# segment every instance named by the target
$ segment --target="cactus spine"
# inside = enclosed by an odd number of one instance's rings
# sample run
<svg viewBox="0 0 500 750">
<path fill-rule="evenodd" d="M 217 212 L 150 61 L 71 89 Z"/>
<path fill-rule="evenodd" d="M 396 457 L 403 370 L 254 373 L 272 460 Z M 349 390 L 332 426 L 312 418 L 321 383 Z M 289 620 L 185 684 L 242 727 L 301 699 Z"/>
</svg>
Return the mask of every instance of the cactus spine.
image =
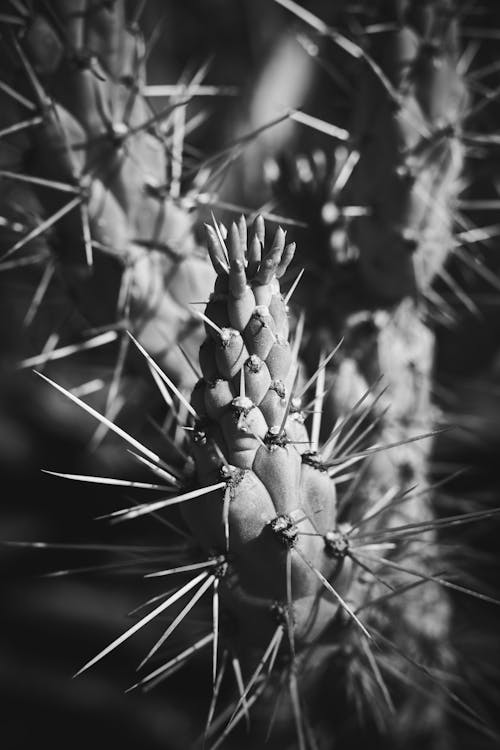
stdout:
<svg viewBox="0 0 500 750">
<path fill-rule="evenodd" d="M 1 91 L 2 125 L 6 134 L 1 145 L 2 212 L 11 231 L 2 232 L 2 255 L 5 261 L 40 260 L 58 271 L 53 280 L 61 279 L 90 326 L 108 328 L 127 325 L 187 391 L 194 384 L 192 370 L 175 353 L 175 343 L 186 339 L 186 348 L 195 355 L 199 328 L 185 305 L 186 298 L 205 298 L 212 283 L 210 268 L 195 242 L 190 215 L 169 195 L 168 182 L 172 162 L 168 156 L 172 134 L 167 121 L 176 105 L 155 113 L 144 94 L 144 70 L 147 53 L 135 19 L 126 20 L 124 2 L 90 4 L 78 1 L 47 6 L 40 2 L 20 16 L 19 23 L 4 27 L 3 67 L 8 76 Z M 19 228 L 12 232 L 17 216 Z"/>
<path fill-rule="evenodd" d="M 211 594 L 211 631 L 180 655 L 142 676 L 134 687 L 151 688 L 204 647 L 211 645 L 213 688 L 205 737 L 213 749 L 231 740 L 250 710 L 259 717 L 248 743 L 260 742 L 270 717 L 265 703 L 285 693 L 274 729 L 280 743 L 305 748 L 334 737 L 348 742 L 375 737 L 384 747 L 445 746 L 444 710 L 456 697 L 428 669 L 451 667 L 452 657 L 446 646 L 450 616 L 444 587 L 488 599 L 442 577 L 433 535 L 436 525 L 429 499 L 429 440 L 435 423 L 430 394 L 434 338 L 421 314 L 421 298 L 432 298 L 431 282 L 440 274 L 452 242 L 451 208 L 456 197 L 463 160 L 459 126 L 468 101 L 458 67 L 457 19 L 451 1 L 377 3 L 364 10 L 383 30 L 370 47 L 361 39 L 349 46 L 360 61 L 361 79 L 345 161 L 337 165 L 336 188 L 327 196 L 338 218 L 334 256 L 300 247 L 296 255 L 319 269 L 325 279 L 317 296 L 306 278 L 295 294 L 308 316 L 291 316 L 279 286 L 296 251 L 280 227 L 266 245 L 263 219 L 258 217 L 249 236 L 243 217 L 226 231 L 216 223 L 206 229 L 213 274 L 192 233 L 191 218 L 169 192 L 169 133 L 160 123 L 171 111 L 153 115 L 141 90 L 146 54 L 135 24 L 127 28 L 122 2 L 91 4 L 76 2 L 55 4 L 63 35 L 43 2 L 19 17 L 4 53 L 9 78 L 2 88 L 2 126 L 10 137 L 0 145 L 5 260 L 33 251 L 59 269 L 86 318 L 102 328 L 127 327 L 169 396 L 188 414 L 190 456 L 178 470 L 126 436 L 170 492 L 167 499 L 115 512 L 115 520 L 129 520 L 178 505 L 190 556 L 185 565 L 153 572 L 157 576 L 195 572 L 191 579 L 84 666 L 83 672 L 185 596 L 191 596 L 146 657 L 148 662 L 206 594 Z M 187 402 L 193 371 L 172 349 L 184 338 L 191 353 L 199 351 L 200 378 Z M 236 682 L 227 708 L 217 713 L 219 694 L 229 658 Z M 207 299 L 204 334 L 184 303 Z M 325 712 L 324 695 L 331 696 L 336 709 Z M 423 533 L 429 541 L 425 554 L 418 538 Z M 296 3 L 279 2 L 297 14 Z M 356 707 L 356 722 L 344 719 Z"/>
</svg>

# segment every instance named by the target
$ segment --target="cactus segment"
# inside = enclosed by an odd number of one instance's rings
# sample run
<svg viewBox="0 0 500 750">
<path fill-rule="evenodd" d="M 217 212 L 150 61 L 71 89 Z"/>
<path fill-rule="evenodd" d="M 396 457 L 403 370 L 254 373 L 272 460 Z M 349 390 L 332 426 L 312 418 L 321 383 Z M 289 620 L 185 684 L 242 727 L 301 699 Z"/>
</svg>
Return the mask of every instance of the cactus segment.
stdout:
<svg viewBox="0 0 500 750">
<path fill-rule="evenodd" d="M 269 719 L 269 698 L 283 701 L 277 717 L 284 747 L 313 748 L 310 715 L 321 738 L 322 724 L 333 730 L 325 747 L 372 737 L 374 727 L 384 747 L 443 747 L 443 707 L 459 708 L 471 728 L 482 730 L 478 714 L 455 695 L 443 673 L 451 664 L 449 604 L 441 589 L 497 606 L 499 601 L 441 573 L 454 569 L 436 541 L 437 530 L 495 517 L 498 509 L 434 518 L 428 482 L 429 448 L 435 415 L 431 400 L 434 335 L 421 316 L 420 298 L 440 300 L 430 287 L 436 276 L 456 284 L 443 266 L 450 251 L 465 150 L 461 123 L 471 112 L 458 47 L 458 14 L 453 0 L 405 0 L 344 4 L 352 40 L 291 0 L 276 2 L 334 45 L 357 76 L 348 130 L 298 110 L 289 110 L 183 174 L 184 109 L 189 99 L 173 98 L 162 111 L 150 107 L 144 67 L 150 52 L 136 27 L 143 1 L 128 24 L 125 1 L 10 2 L 17 22 L 1 17 L 3 70 L 0 85 L 0 269 L 43 267 L 22 324 L 30 327 L 54 284 L 64 280 L 82 317 L 97 327 L 83 343 L 59 346 L 54 330 L 41 355 L 22 359 L 19 368 L 38 366 L 113 342 L 120 346 L 104 415 L 84 401 L 97 381 L 67 390 L 39 372 L 42 378 L 126 444 L 135 459 L 156 478 L 150 482 L 60 471 L 44 472 L 62 479 L 153 493 L 153 497 L 98 516 L 118 525 L 155 517 L 182 541 L 179 545 L 116 547 L 113 552 L 138 552 L 141 575 L 175 587 L 144 602 L 155 606 L 77 671 L 86 672 L 146 626 L 166 615 L 170 621 L 139 664 L 141 668 L 170 648 L 195 610 L 209 631 L 141 678 L 130 689 L 150 690 L 209 646 L 212 694 L 202 744 L 216 750 L 243 721 Z M 270 239 L 261 215 L 249 231 L 243 215 L 226 229 L 214 218 L 206 227 L 207 253 L 195 239 L 193 205 L 212 205 L 207 194 L 180 195 L 181 180 L 215 165 L 211 180 L 259 133 L 286 118 L 338 143 L 332 158 L 319 151 L 295 161 L 297 183 L 323 191 L 316 211 L 329 242 L 309 243 L 286 295 L 281 289 L 297 250 L 279 225 Z M 165 425 L 175 423 L 176 437 L 164 434 L 180 459 L 175 466 L 114 422 L 113 405 L 131 341 L 140 354 L 169 410 Z M 288 308 L 300 295 L 308 314 L 295 321 Z M 217 715 L 218 700 L 227 697 L 227 672 L 234 687 L 230 704 Z M 323 706 L 314 718 L 314 700 Z"/>
<path fill-rule="evenodd" d="M 202 344 L 200 360 L 203 377 L 196 386 L 194 403 L 199 417 L 193 436 L 192 450 L 199 482 L 226 475 L 228 488 L 196 508 L 185 506 L 182 512 L 194 534 L 202 540 L 206 549 L 225 551 L 231 570 L 230 582 L 221 581 L 221 603 L 231 611 L 243 633 L 255 643 L 264 643 L 275 626 L 275 611 L 277 604 L 287 610 L 287 560 L 291 560 L 289 587 L 292 599 L 294 640 L 297 648 L 317 637 L 334 616 L 339 604 L 304 561 L 310 561 L 329 582 L 332 577 L 342 590 L 346 583 L 341 563 L 325 553 L 324 535 L 336 528 L 336 484 L 319 465 L 307 460 L 309 440 L 293 394 L 298 363 L 290 348 L 288 317 L 277 274 L 282 277 L 293 257 L 294 246 L 285 242 L 285 233 L 279 226 L 267 248 L 263 220 L 258 216 L 248 240 L 243 218 L 228 229 L 227 250 L 213 228 L 207 226 L 207 240 L 213 265 L 218 274 L 215 289 L 205 310 L 207 340 Z M 248 616 L 256 602 L 251 618 L 253 632 L 248 632 Z M 311 618 L 313 603 L 318 615 Z"/>
<path fill-rule="evenodd" d="M 195 381 L 184 360 L 176 356 L 175 346 L 180 340 L 194 357 L 203 331 L 184 303 L 190 299 L 206 299 L 213 282 L 212 268 L 194 239 L 192 218 L 179 196 L 171 195 L 166 184 L 172 167 L 167 132 L 162 129 L 172 110 L 188 102 L 171 101 L 163 111 L 154 112 L 145 94 L 146 46 L 136 24 L 127 23 L 126 2 L 84 4 L 76 2 L 32 3 L 20 23 L 3 33 L 2 64 L 6 80 L 0 91 L 1 106 L 0 177 L 1 185 L 0 212 L 22 228 L 22 232 L 0 231 L 0 249 L 3 260 L 21 261 L 40 245 L 43 251 L 39 259 L 54 270 L 52 284 L 69 289 L 73 304 L 93 327 L 127 326 L 162 364 L 163 368 L 188 392 Z M 14 220 L 19 210 L 23 222 Z M 37 295 L 43 297 L 43 285 Z M 28 322 L 35 316 L 29 311 Z"/>
</svg>

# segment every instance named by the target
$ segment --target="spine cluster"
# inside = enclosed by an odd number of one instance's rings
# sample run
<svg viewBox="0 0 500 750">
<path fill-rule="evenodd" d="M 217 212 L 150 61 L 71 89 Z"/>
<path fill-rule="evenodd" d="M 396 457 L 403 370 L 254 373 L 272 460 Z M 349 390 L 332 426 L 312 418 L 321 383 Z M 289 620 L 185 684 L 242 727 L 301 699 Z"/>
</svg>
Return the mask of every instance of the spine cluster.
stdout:
<svg viewBox="0 0 500 750">
<path fill-rule="evenodd" d="M 336 529 L 336 487 L 313 447 L 304 424 L 303 401 L 300 396 L 297 350 L 289 342 L 287 306 L 280 291 L 280 281 L 294 254 L 295 244 L 285 245 L 285 233 L 278 227 L 269 247 L 265 249 L 264 222 L 258 217 L 247 243 L 247 229 L 244 219 L 230 227 L 227 242 L 211 227 L 207 227 L 210 256 L 218 274 L 214 292 L 204 314 L 207 337 L 201 348 L 200 359 L 203 377 L 195 387 L 192 403 L 199 417 L 191 444 L 199 482 L 208 486 L 226 477 L 228 487 L 183 513 L 191 528 L 207 549 L 227 553 L 231 572 L 225 585 L 224 601 L 235 619 L 244 641 L 262 643 L 276 625 L 276 611 L 283 612 L 297 641 L 307 641 L 318 635 L 335 614 L 340 602 L 323 587 L 320 577 L 338 580 L 341 588 L 346 585 L 340 556 L 331 555 L 325 538 Z"/>
</svg>

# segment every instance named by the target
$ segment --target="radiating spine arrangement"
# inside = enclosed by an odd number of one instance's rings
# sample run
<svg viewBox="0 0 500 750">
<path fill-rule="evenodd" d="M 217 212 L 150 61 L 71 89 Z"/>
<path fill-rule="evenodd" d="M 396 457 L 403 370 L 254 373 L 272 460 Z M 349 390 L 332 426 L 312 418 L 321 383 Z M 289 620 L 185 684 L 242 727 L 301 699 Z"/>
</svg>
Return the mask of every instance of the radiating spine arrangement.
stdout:
<svg viewBox="0 0 500 750">
<path fill-rule="evenodd" d="M 2 263 L 8 268 L 43 262 L 45 268 L 24 322 L 31 324 L 54 277 L 60 272 L 76 301 L 74 309 L 95 327 L 85 343 L 57 351 L 57 337 L 22 366 L 42 366 L 51 359 L 119 339 L 121 344 L 104 415 L 87 403 L 84 397 L 38 374 L 120 439 L 155 478 L 150 482 L 49 471 L 62 478 L 162 493 L 159 501 L 138 501 L 104 516 L 116 524 L 158 514 L 180 538 L 179 547 L 143 551 L 148 577 L 173 582 L 144 604 L 150 610 L 78 670 L 83 674 L 151 622 L 175 614 L 140 664 L 141 672 L 131 690 L 154 688 L 198 655 L 211 652 L 206 724 L 199 729 L 199 747 L 255 747 L 273 733 L 281 747 L 311 748 L 376 739 L 385 747 L 446 747 L 447 715 L 455 715 L 479 732 L 488 733 L 483 720 L 454 686 L 455 657 L 449 645 L 450 613 L 447 589 L 494 605 L 499 603 L 456 577 L 436 538 L 440 529 L 493 518 L 497 509 L 434 517 L 429 462 L 437 416 L 431 402 L 434 337 L 422 308 L 440 303 L 431 285 L 438 276 L 462 295 L 444 265 L 451 250 L 475 265 L 453 239 L 454 210 L 464 163 L 461 122 L 473 112 L 461 68 L 458 33 L 459 15 L 452 0 L 379 2 L 355 8 L 344 2 L 353 38 L 331 27 L 292 0 L 276 0 L 283 9 L 357 62 L 360 83 L 353 99 L 350 133 L 295 110 L 282 116 L 345 141 L 346 147 L 321 197 L 331 210 L 322 212 L 332 240 L 318 247 L 296 246 L 281 225 L 270 232 L 260 214 L 251 221 L 242 214 L 227 228 L 213 216 L 206 228 L 206 250 L 195 241 L 196 214 L 181 196 L 182 153 L 175 150 L 174 112 L 186 102 L 177 99 L 156 113 L 144 95 L 146 63 L 150 52 L 137 30 L 143 2 L 127 23 L 123 2 L 11 3 L 16 12 L 1 21 L 8 81 L 0 81 L 2 120 L 0 150 Z M 112 408 L 131 341 L 165 401 L 175 459 L 151 449 L 119 426 Z M 195 611 L 202 611 L 207 632 L 173 656 L 159 658 Z M 223 173 L 242 144 L 238 142 L 221 167 Z"/>
<path fill-rule="evenodd" d="M 187 582 L 158 596 L 163 601 L 83 666 L 78 675 L 89 669 L 189 593 L 190 597 L 140 664 L 144 668 L 205 595 L 212 596 L 210 631 L 188 648 L 141 677 L 133 687 L 149 690 L 167 678 L 201 649 L 211 646 L 213 691 L 204 739 L 214 748 L 225 742 L 257 702 L 280 699 L 281 734 L 294 725 L 300 749 L 311 745 L 316 720 L 309 718 L 311 697 L 335 675 L 343 688 L 329 688 L 342 707 L 352 691 L 357 691 L 355 704 L 380 731 L 390 721 L 393 742 L 412 732 L 415 738 L 440 739 L 445 699 L 463 709 L 465 721 L 480 727 L 474 712 L 425 664 L 432 653 L 432 664 L 443 668 L 450 658 L 444 646 L 448 628 L 448 607 L 440 589 L 451 589 L 494 604 L 495 599 L 441 576 L 431 535 L 441 526 L 466 524 L 495 516 L 496 510 L 467 513 L 438 520 L 417 510 L 433 488 L 423 483 L 369 495 L 368 503 L 351 502 L 372 458 L 431 437 L 429 433 L 388 444 L 370 442 L 373 403 L 362 406 L 372 389 L 332 429 L 323 443 L 319 439 L 325 392 L 324 370 L 342 346 L 323 356 L 315 373 L 305 382 L 298 361 L 302 325 L 298 325 L 291 346 L 288 340 L 287 302 L 294 287 L 283 298 L 278 281 L 293 258 L 295 243 L 285 244 L 285 232 L 279 227 L 266 249 L 264 221 L 258 216 L 249 240 L 243 216 L 224 239 L 220 225 L 207 226 L 208 249 L 218 278 L 204 314 L 207 336 L 200 353 L 202 375 L 188 404 L 191 462 L 182 476 L 146 447 L 111 423 L 110 427 L 130 445 L 163 482 L 149 487 L 167 493 L 166 498 L 114 511 L 108 517 L 115 522 L 131 521 L 178 505 L 187 528 L 179 531 L 187 542 L 183 551 L 164 551 L 169 568 L 152 569 L 149 578 L 194 574 Z M 236 697 L 218 714 L 216 710 L 220 688 L 229 658 L 233 666 Z M 136 339 L 132 340 L 179 404 L 186 399 Z M 120 484 L 121 480 L 60 474 L 67 479 Z M 257 712 L 257 738 L 271 718 L 263 708 Z M 434 694 L 430 713 L 424 713 L 420 694 Z M 391 685 L 410 681 L 411 689 L 391 696 Z M 89 412 L 87 404 L 57 385 L 58 389 Z M 418 731 L 408 723 L 418 710 L 422 719 Z M 349 488 L 337 502 L 337 486 L 347 482 Z M 311 437 L 304 424 L 312 410 Z M 106 423 L 106 418 L 91 410 L 91 415 Z M 356 726 L 355 737 L 367 731 Z M 422 541 L 431 545 L 422 553 Z"/>
</svg>

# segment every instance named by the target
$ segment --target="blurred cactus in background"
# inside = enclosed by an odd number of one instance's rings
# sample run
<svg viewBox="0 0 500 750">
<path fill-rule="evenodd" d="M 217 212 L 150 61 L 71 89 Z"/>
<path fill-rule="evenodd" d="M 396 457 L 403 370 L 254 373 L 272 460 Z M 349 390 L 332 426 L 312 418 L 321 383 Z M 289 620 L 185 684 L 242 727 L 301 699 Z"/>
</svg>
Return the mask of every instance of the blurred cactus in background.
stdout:
<svg viewBox="0 0 500 750">
<path fill-rule="evenodd" d="M 500 287 L 492 244 L 497 225 L 483 226 L 476 213 L 500 208 L 497 179 L 487 160 L 495 147 L 496 65 L 485 37 L 495 40 L 494 12 L 452 0 L 386 0 L 299 5 L 294 0 L 176 5 L 154 2 L 9 0 L 0 13 L 0 269 L 2 289 L 2 466 L 13 490 L 5 511 L 5 559 L 12 564 L 7 632 L 14 645 L 3 680 L 20 709 L 40 703 L 59 726 L 55 745 L 66 743 L 62 712 L 70 711 L 76 747 L 87 747 L 94 727 L 109 743 L 146 747 L 331 748 L 336 746 L 451 749 L 496 746 L 495 721 L 489 714 L 500 679 L 485 666 L 494 660 L 495 607 L 499 593 L 479 530 L 493 525 L 498 505 L 474 473 L 462 482 L 471 440 L 479 456 L 489 428 L 483 414 L 466 414 L 456 395 L 471 385 L 457 382 L 472 320 L 498 348 L 493 317 Z M 23 652 L 35 633 L 30 620 L 40 620 L 54 664 L 38 651 Z M 28 747 L 29 736 L 10 719 L 8 747 Z M 49 635 L 52 627 L 72 634 L 68 649 Z M 57 584 L 29 580 L 34 572 L 63 579 Z M 134 658 L 142 669 L 126 697 Z"/>
<path fill-rule="evenodd" d="M 169 105 L 164 111 L 154 112 L 144 96 L 144 68 L 148 53 L 133 19 L 127 24 L 122 3 L 90 5 L 79 2 L 46 7 L 42 4 L 18 19 L 21 31 L 13 20 L 5 32 L 4 67 L 9 75 L 2 89 L 4 131 L 11 136 L 2 146 L 3 210 L 10 233 L 3 236 L 4 259 L 37 261 L 36 255 L 47 255 L 43 281 L 45 287 L 50 281 L 49 274 L 59 273 L 82 315 L 95 327 L 130 326 L 172 373 L 189 387 L 193 375 L 187 366 L 180 368 L 173 346 L 184 338 L 196 342 L 192 317 L 185 308 L 185 299 L 205 295 L 211 276 L 193 237 L 192 219 L 171 196 L 178 197 L 167 181 L 175 169 L 168 150 L 172 148 L 172 119 L 181 101 Z M 24 322 L 29 323 L 36 313 L 32 305 Z"/>
</svg>

